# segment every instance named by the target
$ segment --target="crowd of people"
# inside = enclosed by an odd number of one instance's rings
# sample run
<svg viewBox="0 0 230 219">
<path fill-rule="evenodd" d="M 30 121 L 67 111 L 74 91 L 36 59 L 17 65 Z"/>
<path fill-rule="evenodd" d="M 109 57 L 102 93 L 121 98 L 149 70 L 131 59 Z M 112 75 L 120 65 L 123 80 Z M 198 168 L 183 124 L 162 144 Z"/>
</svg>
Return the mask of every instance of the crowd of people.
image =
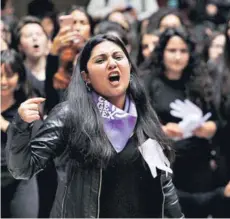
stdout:
<svg viewBox="0 0 230 219">
<path fill-rule="evenodd" d="M 9 8 L 9 0 L 2 0 L 1 5 L 1 173 L 1 217 L 28 218 L 80 218 L 89 217 L 109 218 L 113 217 L 146 218 L 170 217 L 177 218 L 230 218 L 230 118 L 230 1 L 226 0 L 158 0 L 90 0 L 85 7 L 74 4 L 62 11 L 57 11 L 52 0 L 33 0 L 28 6 L 28 14 L 18 19 Z"/>
</svg>

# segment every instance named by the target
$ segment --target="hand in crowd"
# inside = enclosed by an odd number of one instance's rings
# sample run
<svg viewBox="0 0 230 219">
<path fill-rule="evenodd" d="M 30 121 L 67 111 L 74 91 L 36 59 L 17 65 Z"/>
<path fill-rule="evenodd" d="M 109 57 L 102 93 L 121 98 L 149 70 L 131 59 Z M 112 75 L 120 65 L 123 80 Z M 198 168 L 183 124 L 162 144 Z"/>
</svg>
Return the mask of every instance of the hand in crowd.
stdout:
<svg viewBox="0 0 230 219">
<path fill-rule="evenodd" d="M 167 123 L 166 125 L 162 126 L 162 128 L 164 132 L 168 137 L 172 138 L 179 137 L 179 138 L 183 137 L 183 134 L 181 129 L 177 123 Z"/>
<path fill-rule="evenodd" d="M 19 115 L 23 121 L 27 122 L 28 123 L 32 123 L 34 121 L 41 119 L 39 113 L 40 104 L 45 101 L 45 98 L 35 97 L 37 98 L 32 98 L 27 100 L 21 104 L 18 110 Z"/>
<path fill-rule="evenodd" d="M 59 32 L 55 38 L 54 38 L 50 53 L 53 55 L 58 55 L 60 50 L 65 47 L 67 47 L 73 45 L 74 47 L 75 48 L 79 46 L 80 47 L 83 45 L 84 41 L 83 37 L 80 36 L 77 31 L 72 31 L 70 26 L 66 26 L 66 27 L 61 28 Z"/>
<path fill-rule="evenodd" d="M 230 198 L 230 181 L 225 187 L 224 192 L 224 196 Z"/>
<path fill-rule="evenodd" d="M 70 82 L 71 77 L 69 76 L 71 75 L 64 73 L 66 72 L 60 71 L 58 72 L 54 75 L 53 82 L 53 87 L 56 89 L 66 89 L 68 86 Z"/>
<path fill-rule="evenodd" d="M 9 122 L 7 120 L 6 121 L 2 115 L 0 117 L 0 123 L 1 131 L 6 132 L 7 129 L 9 125 Z"/>
<path fill-rule="evenodd" d="M 207 121 L 209 122 L 205 122 L 202 126 L 198 128 L 194 131 L 194 135 L 200 138 L 208 138 L 206 139 L 213 137 L 216 132 L 217 128 L 215 123 L 212 121 Z"/>
</svg>

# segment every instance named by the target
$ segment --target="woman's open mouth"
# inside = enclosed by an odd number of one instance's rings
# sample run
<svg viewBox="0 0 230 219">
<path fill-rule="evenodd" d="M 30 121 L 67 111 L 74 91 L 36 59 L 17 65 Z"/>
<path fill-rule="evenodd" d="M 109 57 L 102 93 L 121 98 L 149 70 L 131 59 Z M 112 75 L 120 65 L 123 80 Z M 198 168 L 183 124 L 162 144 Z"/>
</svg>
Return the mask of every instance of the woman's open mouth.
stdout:
<svg viewBox="0 0 230 219">
<path fill-rule="evenodd" d="M 40 48 L 41 47 L 37 44 L 36 43 L 33 47 L 37 52 Z"/>
<path fill-rule="evenodd" d="M 117 72 L 114 72 L 110 73 L 108 78 L 111 85 L 112 84 L 114 86 L 119 84 L 120 78 L 120 74 Z"/>
</svg>

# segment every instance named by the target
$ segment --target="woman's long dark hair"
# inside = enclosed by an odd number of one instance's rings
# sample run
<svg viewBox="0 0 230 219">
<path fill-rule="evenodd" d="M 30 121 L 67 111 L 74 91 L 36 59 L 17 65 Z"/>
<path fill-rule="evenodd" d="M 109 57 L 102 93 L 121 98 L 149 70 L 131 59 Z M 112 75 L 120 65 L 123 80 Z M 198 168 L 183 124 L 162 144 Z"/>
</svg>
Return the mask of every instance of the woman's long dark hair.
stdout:
<svg viewBox="0 0 230 219">
<path fill-rule="evenodd" d="M 31 87 L 28 83 L 27 81 L 26 72 L 23 62 L 23 60 L 19 53 L 12 49 L 8 50 L 1 51 L 1 65 L 4 64 L 5 64 L 6 70 L 8 72 L 17 73 L 19 77 L 18 82 L 18 87 L 15 91 L 14 93 L 14 97 L 17 103 L 20 103 L 32 96 L 32 92 Z"/>
<path fill-rule="evenodd" d="M 143 55 L 142 41 L 145 34 L 156 36 L 160 37 L 160 31 L 158 30 L 150 30 L 147 26 L 147 31 L 141 35 L 140 39 L 139 48 L 138 46 L 137 62 L 137 66 L 141 66 L 142 62 L 143 64 L 145 60 L 149 58 L 145 58 Z"/>
<path fill-rule="evenodd" d="M 68 88 L 67 103 L 69 106 L 69 111 L 64 125 L 67 127 L 68 137 L 71 154 L 73 154 L 77 151 L 82 151 L 84 155 L 84 159 L 89 161 L 96 160 L 99 165 L 106 165 L 109 160 L 114 154 L 107 137 L 103 129 L 103 125 L 100 114 L 92 99 L 90 92 L 87 92 L 86 86 L 82 78 L 81 73 L 83 71 L 88 72 L 87 65 L 89 59 L 92 51 L 95 46 L 103 42 L 108 41 L 112 42 L 119 46 L 123 50 L 131 65 L 131 72 L 132 78 L 127 92 L 135 102 L 138 114 L 138 119 L 135 132 L 138 142 L 138 146 L 146 140 L 146 137 L 156 139 L 165 150 L 165 152 L 169 158 L 172 158 L 173 153 L 171 151 L 166 138 L 161 130 L 160 124 L 155 113 L 150 104 L 143 87 L 138 78 L 136 70 L 132 63 L 129 55 L 120 39 L 112 35 L 97 35 L 89 40 L 82 51 L 78 59 L 77 65 L 74 71 L 71 82 Z"/>
<path fill-rule="evenodd" d="M 220 71 L 223 71 L 223 83 L 222 92 L 224 96 L 230 93 L 230 37 L 228 33 L 229 29 L 230 31 L 230 26 L 229 21 L 230 23 L 230 17 L 227 22 L 225 33 L 226 41 L 224 49 L 224 53 L 220 64 Z"/>
<path fill-rule="evenodd" d="M 226 25 L 225 33 L 224 33 L 226 40 L 225 44 L 224 49 L 223 55 L 214 63 L 210 67 L 210 71 L 212 76 L 216 81 L 216 77 L 219 77 L 221 81 L 222 91 L 221 89 L 222 95 L 225 95 L 230 92 L 230 37 L 228 34 L 228 30 L 230 29 L 230 25 L 229 24 L 230 18 L 229 18 Z"/>
<path fill-rule="evenodd" d="M 182 28 L 170 28 L 165 31 L 161 35 L 159 42 L 154 51 L 151 58 L 144 64 L 143 69 L 151 69 L 151 78 L 148 84 L 151 84 L 151 82 L 155 77 L 159 77 L 163 76 L 165 72 L 164 57 L 164 52 L 168 42 L 171 38 L 175 36 L 179 36 L 186 44 L 188 46 L 190 58 L 189 59 L 188 64 L 183 71 L 181 79 L 181 83 L 184 83 L 187 97 L 189 98 L 201 107 L 205 104 L 207 106 L 211 104 L 213 96 L 212 85 L 212 81 L 205 63 L 203 63 L 198 55 L 195 50 L 195 44 L 191 38 L 189 34 L 185 29 L 181 27 Z"/>
<path fill-rule="evenodd" d="M 225 32 L 226 41 L 224 51 L 224 61 L 230 72 L 230 37 L 228 33 L 229 29 L 230 31 L 230 26 L 229 21 L 230 23 L 230 16 L 229 19 L 228 19 L 226 27 Z"/>
<path fill-rule="evenodd" d="M 151 15 L 151 17 L 149 19 L 148 29 L 153 31 L 154 30 L 159 29 L 160 27 L 161 22 L 163 19 L 164 18 L 169 15 L 173 15 L 177 16 L 180 21 L 181 25 L 185 26 L 184 20 L 181 15 L 179 11 L 171 8 L 160 8 L 158 11 Z"/>
<path fill-rule="evenodd" d="M 210 60 L 209 55 L 209 50 L 212 45 L 213 41 L 219 36 L 223 35 L 223 33 L 221 32 L 215 32 L 210 36 L 208 36 L 204 43 L 203 54 L 203 58 L 206 63 Z"/>
</svg>

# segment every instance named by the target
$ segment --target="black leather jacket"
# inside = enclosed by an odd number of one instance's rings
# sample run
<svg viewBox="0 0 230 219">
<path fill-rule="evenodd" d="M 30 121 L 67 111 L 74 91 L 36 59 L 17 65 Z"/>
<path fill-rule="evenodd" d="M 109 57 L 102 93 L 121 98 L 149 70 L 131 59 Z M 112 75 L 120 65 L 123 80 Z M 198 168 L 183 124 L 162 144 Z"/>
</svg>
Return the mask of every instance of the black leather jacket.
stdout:
<svg viewBox="0 0 230 219">
<path fill-rule="evenodd" d="M 68 110 L 66 106 L 61 110 L 53 110 L 33 139 L 29 143 L 31 126 L 21 120 L 18 114 L 10 126 L 8 132 L 8 140 L 6 149 L 8 169 L 16 179 L 28 179 L 45 168 L 50 160 L 61 156 L 65 150 L 66 146 L 61 134 L 63 126 L 64 115 Z M 57 168 L 58 176 L 58 186 L 55 199 L 50 217 L 61 218 L 84 218 L 99 217 L 100 203 L 100 195 L 102 179 L 102 169 L 94 167 L 88 168 L 87 169 L 76 163 L 75 159 L 66 159 L 65 164 Z M 164 214 L 168 217 L 178 218 L 183 217 L 176 192 L 170 176 L 169 175 L 161 174 L 161 180 L 163 197 L 162 210 L 162 218 Z"/>
</svg>

